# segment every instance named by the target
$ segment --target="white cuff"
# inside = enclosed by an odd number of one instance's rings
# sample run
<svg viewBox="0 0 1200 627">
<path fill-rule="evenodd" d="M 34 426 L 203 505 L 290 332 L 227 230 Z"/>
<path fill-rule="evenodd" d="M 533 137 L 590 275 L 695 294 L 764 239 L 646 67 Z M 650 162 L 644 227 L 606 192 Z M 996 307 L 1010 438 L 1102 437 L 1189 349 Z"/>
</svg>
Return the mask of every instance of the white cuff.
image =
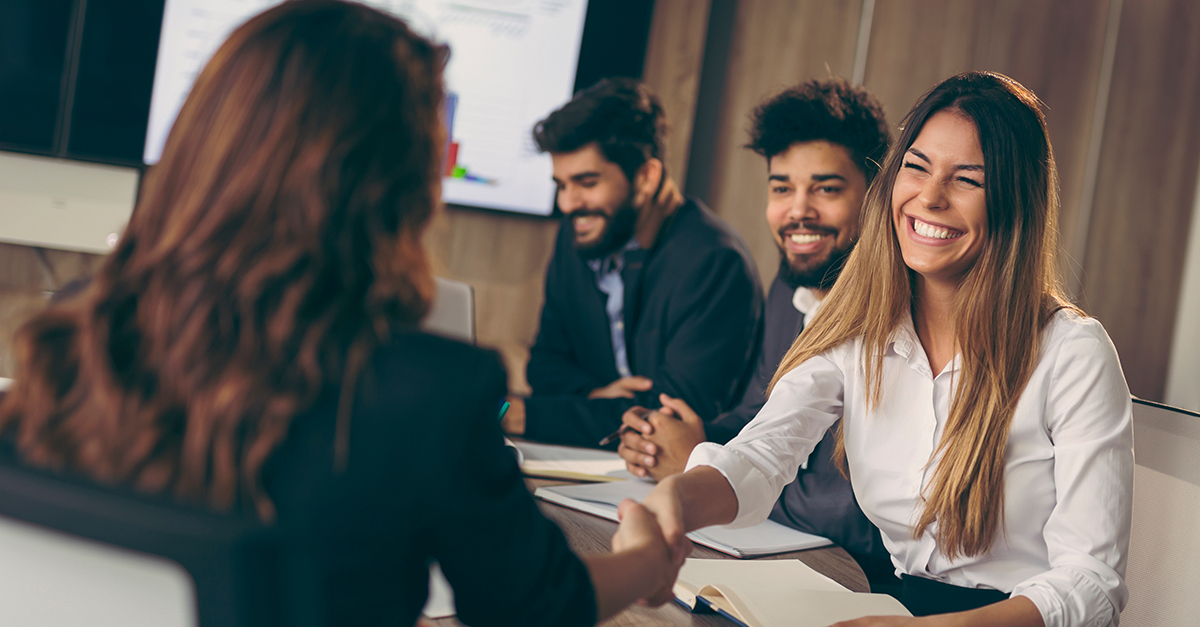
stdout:
<svg viewBox="0 0 1200 627">
<path fill-rule="evenodd" d="M 773 492 L 770 483 L 756 467 L 740 454 L 722 445 L 705 442 L 696 446 L 689 457 L 685 471 L 698 466 L 709 466 L 721 473 L 731 485 L 735 493 L 738 509 L 736 518 L 724 527 L 741 528 L 760 524 L 768 518 L 778 495 Z"/>
</svg>

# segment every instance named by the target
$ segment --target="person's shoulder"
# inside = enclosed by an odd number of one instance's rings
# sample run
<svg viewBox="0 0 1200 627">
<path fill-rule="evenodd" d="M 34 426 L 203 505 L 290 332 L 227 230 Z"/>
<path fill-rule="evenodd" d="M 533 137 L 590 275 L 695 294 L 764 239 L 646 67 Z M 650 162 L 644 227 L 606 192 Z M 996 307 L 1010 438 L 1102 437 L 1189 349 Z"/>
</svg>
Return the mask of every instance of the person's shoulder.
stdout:
<svg viewBox="0 0 1200 627">
<path fill-rule="evenodd" d="M 677 210 L 669 230 L 668 235 L 674 240 L 685 238 L 700 244 L 706 244 L 715 248 L 734 248 L 741 249 L 746 247 L 745 242 L 733 227 L 723 220 L 700 200 L 689 197 Z"/>
<path fill-rule="evenodd" d="M 379 368 L 419 369 L 432 374 L 443 374 L 457 378 L 483 371 L 503 371 L 498 354 L 463 342 L 416 330 L 393 333 L 388 340 L 378 347 L 373 362 Z"/>
<path fill-rule="evenodd" d="M 768 306 L 790 311 L 800 315 L 799 311 L 794 307 L 794 300 L 797 289 L 789 285 L 778 273 L 768 288 L 767 297 Z"/>
<path fill-rule="evenodd" d="M 479 398 L 500 399 L 508 390 L 508 377 L 497 353 L 426 333 L 411 330 L 395 334 L 373 354 L 371 371 L 366 374 L 364 392 L 372 404 L 383 408 L 399 406 L 418 408 L 423 411 L 430 407 L 448 408 L 473 405 Z"/>
<path fill-rule="evenodd" d="M 746 243 L 733 227 L 719 217 L 698 199 L 689 198 L 676 211 L 668 226 L 661 246 L 662 252 L 692 260 L 709 255 L 716 255 L 739 260 L 753 269 L 753 258 Z"/>
<path fill-rule="evenodd" d="M 1050 318 L 1043 332 L 1043 336 L 1048 344 L 1052 344 L 1088 338 L 1108 340 L 1108 336 L 1099 320 L 1089 316 L 1076 309 L 1070 308 L 1062 308 L 1055 312 Z"/>
<path fill-rule="evenodd" d="M 1059 362 L 1065 357 L 1069 359 L 1084 358 L 1116 358 L 1115 347 L 1100 321 L 1074 308 L 1062 308 L 1053 314 L 1043 330 L 1042 337 L 1045 355 L 1053 355 Z"/>
<path fill-rule="evenodd" d="M 356 452 L 368 459 L 384 459 L 411 438 L 443 441 L 466 428 L 483 412 L 494 411 L 507 391 L 507 375 L 497 354 L 457 341 L 413 330 L 396 332 L 375 349 L 368 365 L 356 380 L 356 398 L 353 419 Z M 336 407 L 338 388 L 334 386 L 324 411 L 333 411 Z"/>
</svg>

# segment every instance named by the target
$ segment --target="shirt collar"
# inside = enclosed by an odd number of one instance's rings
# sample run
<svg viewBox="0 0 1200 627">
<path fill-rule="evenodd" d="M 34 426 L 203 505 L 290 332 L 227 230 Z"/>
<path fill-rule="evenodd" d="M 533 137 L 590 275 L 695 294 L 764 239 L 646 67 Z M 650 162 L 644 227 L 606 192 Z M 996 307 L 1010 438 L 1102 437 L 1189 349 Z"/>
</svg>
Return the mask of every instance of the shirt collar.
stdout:
<svg viewBox="0 0 1200 627">
<path fill-rule="evenodd" d="M 804 287 L 797 287 L 794 292 L 792 302 L 795 309 L 804 315 L 806 320 L 811 320 L 816 313 L 821 303 L 821 299 L 814 290 Z"/>
<path fill-rule="evenodd" d="M 915 328 L 910 311 L 906 310 L 902 316 L 897 326 L 889 337 L 888 344 L 895 353 L 906 358 L 910 357 L 914 349 L 920 346 L 919 338 L 915 332 Z"/>
<path fill-rule="evenodd" d="M 629 241 L 619 250 L 600 259 L 591 259 L 586 262 L 593 271 L 601 275 L 605 275 L 614 271 L 619 272 L 623 270 L 625 263 L 624 257 L 627 252 L 642 249 L 636 237 L 631 237 Z"/>
<path fill-rule="evenodd" d="M 904 358 L 910 366 L 922 370 L 928 370 L 928 361 L 914 326 L 911 311 L 905 311 L 896 327 L 889 338 L 888 345 L 894 353 Z M 961 369 L 961 353 L 957 353 L 948 365 L 945 371 L 954 372 Z M 933 377 L 939 374 L 930 372 L 929 376 Z"/>
</svg>

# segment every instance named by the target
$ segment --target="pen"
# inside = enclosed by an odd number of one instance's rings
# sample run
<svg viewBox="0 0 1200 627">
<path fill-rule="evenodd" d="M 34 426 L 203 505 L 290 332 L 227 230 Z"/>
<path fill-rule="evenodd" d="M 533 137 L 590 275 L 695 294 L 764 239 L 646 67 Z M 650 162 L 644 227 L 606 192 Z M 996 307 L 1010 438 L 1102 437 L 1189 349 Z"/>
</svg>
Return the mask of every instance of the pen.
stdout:
<svg viewBox="0 0 1200 627">
<path fill-rule="evenodd" d="M 634 429 L 624 424 L 621 428 L 602 439 L 598 444 L 598 446 L 605 446 L 615 441 L 624 433 L 628 431 L 632 431 Z"/>
<path fill-rule="evenodd" d="M 634 430 L 633 428 L 627 425 L 622 425 L 621 427 L 601 440 L 598 444 L 598 446 L 605 446 L 617 440 L 623 433 Z M 641 411 L 637 411 L 639 417 L 644 418 L 652 411 L 644 408 L 637 408 Z"/>
<path fill-rule="evenodd" d="M 511 405 L 509 401 L 503 399 L 499 407 L 498 416 L 498 420 L 502 420 L 507 412 Z"/>
</svg>

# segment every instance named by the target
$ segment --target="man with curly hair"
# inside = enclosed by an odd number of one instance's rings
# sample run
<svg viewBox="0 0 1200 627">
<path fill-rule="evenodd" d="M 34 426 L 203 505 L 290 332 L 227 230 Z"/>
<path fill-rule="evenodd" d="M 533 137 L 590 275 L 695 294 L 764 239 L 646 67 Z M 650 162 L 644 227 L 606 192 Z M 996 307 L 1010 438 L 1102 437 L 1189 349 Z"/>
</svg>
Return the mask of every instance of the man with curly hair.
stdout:
<svg viewBox="0 0 1200 627">
<path fill-rule="evenodd" d="M 766 158 L 768 194 L 766 219 L 780 253 L 780 267 L 767 296 L 764 333 L 756 371 L 737 406 L 705 424 L 684 400 L 664 397 L 660 401 L 666 409 L 647 414 L 637 408 L 622 417 L 630 429 L 622 437 L 620 452 L 633 474 L 658 479 L 683 471 L 691 450 L 702 441 L 725 443 L 740 431 L 764 405 L 767 386 L 778 364 L 834 284 L 859 235 L 859 214 L 866 190 L 879 168 L 891 138 L 881 104 L 868 92 L 839 79 L 806 81 L 761 102 L 751 116 L 750 140 L 747 147 Z M 857 505 L 849 483 L 830 459 L 836 442 L 832 428 L 781 496 L 771 516 L 778 522 L 834 540 L 858 560 L 875 589 L 885 591 L 897 582 L 878 530 L 867 520 Z"/>
</svg>

